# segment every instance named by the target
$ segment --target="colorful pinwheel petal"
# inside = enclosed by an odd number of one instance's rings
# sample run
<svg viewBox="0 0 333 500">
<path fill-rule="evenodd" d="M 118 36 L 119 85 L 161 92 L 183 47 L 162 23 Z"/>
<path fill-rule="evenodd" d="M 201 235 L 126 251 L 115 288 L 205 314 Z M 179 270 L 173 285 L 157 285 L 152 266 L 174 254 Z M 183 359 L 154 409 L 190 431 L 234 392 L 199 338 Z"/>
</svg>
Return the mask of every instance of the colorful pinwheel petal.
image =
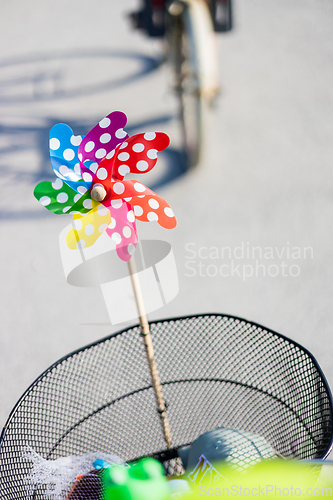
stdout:
<svg viewBox="0 0 333 500">
<path fill-rule="evenodd" d="M 73 213 L 73 227 L 68 233 L 66 241 L 69 248 L 74 249 L 92 246 L 105 230 L 115 243 L 118 255 L 123 261 L 128 261 L 134 252 L 138 240 L 136 226 L 136 219 L 143 221 L 157 221 L 162 227 L 171 229 L 176 226 L 176 220 L 171 209 L 164 199 L 136 180 L 123 180 L 127 173 L 137 174 L 149 172 L 157 163 L 157 153 L 165 149 L 169 144 L 169 139 L 166 134 L 158 132 L 148 132 L 130 137 L 123 129 L 127 121 L 126 115 L 118 110 L 111 113 L 97 124 L 83 139 L 79 136 L 74 136 L 72 130 L 67 125 L 61 124 L 55 125 L 50 131 L 50 154 L 52 168 L 58 178 L 53 182 L 41 182 L 35 187 L 34 194 L 41 204 L 54 213 L 58 214 Z"/>
</svg>

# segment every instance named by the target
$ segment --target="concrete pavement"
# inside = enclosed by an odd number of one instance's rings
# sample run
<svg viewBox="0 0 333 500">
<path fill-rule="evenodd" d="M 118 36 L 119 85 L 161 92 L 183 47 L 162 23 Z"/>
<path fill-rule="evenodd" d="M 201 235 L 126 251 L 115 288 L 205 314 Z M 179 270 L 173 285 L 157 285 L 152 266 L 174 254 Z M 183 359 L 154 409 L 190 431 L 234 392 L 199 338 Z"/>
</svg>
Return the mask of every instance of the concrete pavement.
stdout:
<svg viewBox="0 0 333 500">
<path fill-rule="evenodd" d="M 223 90 L 211 120 L 205 156 L 200 167 L 184 175 L 176 100 L 171 92 L 168 68 L 161 64 L 162 45 L 132 30 L 124 14 L 138 7 L 135 1 L 36 1 L 32 3 L 15 0 L 1 3 L 0 35 L 1 57 L 0 85 L 1 285 L 2 323 L 0 343 L 1 420 L 2 425 L 15 402 L 32 381 L 53 362 L 69 352 L 119 329 L 111 325 L 99 290 L 74 288 L 65 282 L 59 252 L 58 235 L 68 221 L 44 211 L 31 194 L 37 181 L 52 179 L 48 148 L 48 132 L 56 122 L 68 123 L 77 134 L 84 134 L 100 119 L 116 108 L 128 114 L 130 134 L 153 129 L 166 131 L 172 138 L 171 151 L 161 156 L 160 170 L 142 180 L 158 187 L 158 192 L 168 200 L 178 218 L 178 227 L 169 233 L 154 224 L 138 224 L 141 238 L 159 237 L 171 243 L 176 257 L 181 291 L 174 301 L 151 315 L 151 319 L 204 312 L 224 312 L 253 320 L 292 338 L 306 347 L 315 355 L 333 388 L 332 342 L 332 260 L 333 188 L 332 168 L 333 146 L 333 97 L 332 34 L 333 8 L 330 0 L 235 1 L 235 31 L 218 37 L 221 82 Z"/>
</svg>

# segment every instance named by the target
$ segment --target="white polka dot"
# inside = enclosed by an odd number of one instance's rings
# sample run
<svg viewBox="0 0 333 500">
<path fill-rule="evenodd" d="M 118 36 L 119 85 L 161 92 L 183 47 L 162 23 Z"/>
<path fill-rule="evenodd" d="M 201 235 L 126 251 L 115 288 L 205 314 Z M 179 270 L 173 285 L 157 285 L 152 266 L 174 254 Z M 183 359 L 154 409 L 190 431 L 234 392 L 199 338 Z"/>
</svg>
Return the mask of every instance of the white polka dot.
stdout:
<svg viewBox="0 0 333 500">
<path fill-rule="evenodd" d="M 59 170 L 60 174 L 64 176 L 68 176 L 68 174 L 69 170 L 67 166 L 63 165 L 62 164 L 59 168 Z"/>
<path fill-rule="evenodd" d="M 83 240 L 79 240 L 77 243 L 77 249 L 81 249 L 85 247 L 85 241 Z"/>
<path fill-rule="evenodd" d="M 57 179 L 52 183 L 52 187 L 56 190 L 57 190 L 61 189 L 63 185 L 63 181 L 62 180 L 58 178 L 59 179 Z"/>
<path fill-rule="evenodd" d="M 88 224 L 85 228 L 85 233 L 89 236 L 93 234 L 94 230 L 94 226 L 92 224 Z"/>
<path fill-rule="evenodd" d="M 122 129 L 118 129 L 115 134 L 115 136 L 119 139 L 125 138 L 124 137 L 128 134 Z"/>
<path fill-rule="evenodd" d="M 117 244 L 121 243 L 121 241 L 122 239 L 120 234 L 116 232 L 114 233 L 113 233 L 111 238 L 112 238 L 113 241 Z"/>
<path fill-rule="evenodd" d="M 157 221 L 158 219 L 158 218 L 157 214 L 153 212 L 149 212 L 147 215 L 147 219 L 150 221 Z"/>
<path fill-rule="evenodd" d="M 60 193 L 57 195 L 57 199 L 58 203 L 64 203 L 68 200 L 68 196 L 67 194 L 63 192 L 64 193 Z"/>
<path fill-rule="evenodd" d="M 148 202 L 149 206 L 154 209 L 158 209 L 159 207 L 159 203 L 156 199 L 152 198 L 150 198 Z"/>
<path fill-rule="evenodd" d="M 80 219 L 77 219 L 73 220 L 73 226 L 76 231 L 79 231 L 82 227 L 82 220 Z"/>
<path fill-rule="evenodd" d="M 104 144 L 109 142 L 111 139 L 111 135 L 109 133 L 105 133 L 100 136 L 100 142 Z"/>
<path fill-rule="evenodd" d="M 109 212 L 108 208 L 107 208 L 101 204 L 99 204 L 97 208 L 97 211 L 100 216 L 104 216 L 108 214 Z"/>
<path fill-rule="evenodd" d="M 124 176 L 130 172 L 130 167 L 128 165 L 124 164 L 122 164 L 118 169 L 119 174 L 123 176 Z"/>
<path fill-rule="evenodd" d="M 106 154 L 106 150 L 102 148 L 101 148 L 97 150 L 95 154 L 95 157 L 99 159 L 103 158 Z"/>
<path fill-rule="evenodd" d="M 102 167 L 98 169 L 96 174 L 98 179 L 103 180 L 105 180 L 107 177 L 108 173 L 106 169 Z"/>
<path fill-rule="evenodd" d="M 148 169 L 149 165 L 147 161 L 141 160 L 137 162 L 136 166 L 139 171 L 146 171 Z"/>
<path fill-rule="evenodd" d="M 83 157 L 82 153 L 79 153 L 78 156 L 78 157 L 81 162 Z"/>
<path fill-rule="evenodd" d="M 99 123 L 99 126 L 102 128 L 106 128 L 110 125 L 111 121 L 108 117 L 103 118 Z"/>
<path fill-rule="evenodd" d="M 73 214 L 80 215 L 81 215 L 81 212 L 77 211 L 72 211 L 68 213 L 75 215 Z"/>
<path fill-rule="evenodd" d="M 81 194 L 76 194 L 74 197 L 74 203 L 75 203 L 81 198 Z"/>
<path fill-rule="evenodd" d="M 125 238 L 130 238 L 132 233 L 132 232 L 129 226 L 125 226 L 123 229 L 123 234 Z"/>
<path fill-rule="evenodd" d="M 107 224 L 103 224 L 99 226 L 99 232 L 102 233 L 105 231 L 108 226 Z"/>
<path fill-rule="evenodd" d="M 83 206 L 87 209 L 92 209 L 92 201 L 91 199 L 87 199 L 83 201 Z"/>
<path fill-rule="evenodd" d="M 151 159 L 156 159 L 157 157 L 157 153 L 159 152 L 155 149 L 150 149 L 147 153 L 147 157 Z"/>
<path fill-rule="evenodd" d="M 123 152 L 118 155 L 118 159 L 121 161 L 127 161 L 129 159 L 130 155 L 126 152 Z"/>
<path fill-rule="evenodd" d="M 49 205 L 51 202 L 51 201 L 50 197 L 46 196 L 42 196 L 39 200 L 42 205 L 45 206 Z"/>
<path fill-rule="evenodd" d="M 131 201 L 132 197 L 128 197 L 123 199 L 126 201 L 127 202 Z"/>
<path fill-rule="evenodd" d="M 141 184 L 142 183 L 137 182 L 135 183 L 134 184 L 134 188 L 137 192 L 141 192 L 141 193 L 145 191 L 146 189 L 146 187 Z"/>
<path fill-rule="evenodd" d="M 73 134 L 70 140 L 71 144 L 75 146 L 79 146 L 82 140 L 82 137 L 80 136 L 75 136 Z"/>
<path fill-rule="evenodd" d="M 131 243 L 130 243 L 127 248 L 128 253 L 131 255 L 133 255 L 135 251 L 135 245 Z"/>
<path fill-rule="evenodd" d="M 90 152 L 94 149 L 95 145 L 96 144 L 92 141 L 88 141 L 90 142 L 87 142 L 84 148 L 86 152 Z"/>
<path fill-rule="evenodd" d="M 144 139 L 148 141 L 150 141 L 154 139 L 155 139 L 156 135 L 156 133 L 152 132 L 148 132 L 144 134 Z"/>
<path fill-rule="evenodd" d="M 139 153 L 143 151 L 144 149 L 144 145 L 141 143 L 137 143 L 132 146 L 133 151 L 136 151 L 134 152 Z"/>
<path fill-rule="evenodd" d="M 164 213 L 169 217 L 174 217 L 174 214 L 171 208 L 169 207 L 165 207 L 164 209 Z"/>
<path fill-rule="evenodd" d="M 108 159 L 111 159 L 114 155 L 115 154 L 115 150 L 114 149 L 106 155 L 107 160 Z"/>
<path fill-rule="evenodd" d="M 135 220 L 135 216 L 133 211 L 131 209 L 127 214 L 127 218 L 129 222 L 133 223 Z"/>
<path fill-rule="evenodd" d="M 86 172 L 84 172 L 82 176 L 84 181 L 87 182 L 92 182 L 93 177 L 92 176 L 90 173 Z"/>
<path fill-rule="evenodd" d="M 121 194 L 125 191 L 125 187 L 122 183 L 118 182 L 116 182 L 113 187 L 113 189 L 115 193 L 120 195 Z"/>
<path fill-rule="evenodd" d="M 67 213 L 71 208 L 71 206 L 68 206 L 63 209 L 63 213 Z"/>
<path fill-rule="evenodd" d="M 124 141 L 120 146 L 119 149 L 123 149 L 127 147 L 128 146 L 128 142 Z"/>
<path fill-rule="evenodd" d="M 115 200 L 111 200 L 111 206 L 116 209 L 118 209 L 122 207 L 123 201 L 121 199 L 117 199 Z"/>
<path fill-rule="evenodd" d="M 76 165 L 75 163 L 74 170 L 77 175 L 81 175 L 81 169 L 79 163 L 77 163 Z"/>
<path fill-rule="evenodd" d="M 67 161 L 71 161 L 75 156 L 75 154 L 73 150 L 68 148 L 69 149 L 64 150 L 63 155 L 63 156 Z"/>
<path fill-rule="evenodd" d="M 145 195 L 139 195 L 136 197 L 141 198 L 145 198 Z"/>
<path fill-rule="evenodd" d="M 98 163 L 94 162 L 89 166 L 89 169 L 94 173 L 96 173 L 98 167 Z"/>
<path fill-rule="evenodd" d="M 87 190 L 88 189 L 84 186 L 79 186 L 77 189 L 77 190 L 81 195 L 85 194 L 85 193 Z"/>
<path fill-rule="evenodd" d="M 116 226 L 116 220 L 115 218 L 111 218 L 111 222 L 108 227 L 111 229 L 114 229 Z"/>
<path fill-rule="evenodd" d="M 141 216 L 143 213 L 143 209 L 138 205 L 134 206 L 135 217 L 136 216 Z"/>
<path fill-rule="evenodd" d="M 51 138 L 49 142 L 49 145 L 50 149 L 54 150 L 54 151 L 58 149 L 59 149 L 60 145 L 60 141 L 56 138 Z"/>
</svg>

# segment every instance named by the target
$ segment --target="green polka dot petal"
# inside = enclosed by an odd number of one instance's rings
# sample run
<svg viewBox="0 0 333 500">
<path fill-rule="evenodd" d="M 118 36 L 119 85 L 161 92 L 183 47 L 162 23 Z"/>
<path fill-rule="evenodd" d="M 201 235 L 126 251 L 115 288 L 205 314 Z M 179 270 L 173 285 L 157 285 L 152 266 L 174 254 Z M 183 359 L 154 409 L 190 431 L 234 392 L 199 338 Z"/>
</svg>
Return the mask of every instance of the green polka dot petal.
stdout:
<svg viewBox="0 0 333 500">
<path fill-rule="evenodd" d="M 72 207 L 71 212 L 78 212 L 81 214 L 85 214 L 89 212 L 93 207 L 94 206 L 99 203 L 92 200 L 91 197 L 90 190 L 89 190 L 75 203 L 76 204 Z"/>
<path fill-rule="evenodd" d="M 53 213 L 58 214 L 64 214 L 72 212 L 73 208 L 81 198 L 86 197 L 87 193 L 83 196 L 75 191 L 60 179 L 56 179 L 53 183 L 48 181 L 44 181 L 38 184 L 34 190 L 34 195 L 39 202 L 46 208 Z M 89 197 L 90 199 L 90 193 L 88 190 Z"/>
</svg>

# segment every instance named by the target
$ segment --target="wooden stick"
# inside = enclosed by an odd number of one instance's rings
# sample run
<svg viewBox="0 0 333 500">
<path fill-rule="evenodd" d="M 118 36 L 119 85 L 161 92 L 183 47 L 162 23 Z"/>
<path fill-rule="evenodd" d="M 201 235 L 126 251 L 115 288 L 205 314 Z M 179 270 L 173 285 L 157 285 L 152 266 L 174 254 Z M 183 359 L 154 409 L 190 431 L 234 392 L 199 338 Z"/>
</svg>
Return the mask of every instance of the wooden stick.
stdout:
<svg viewBox="0 0 333 500">
<path fill-rule="evenodd" d="M 171 432 L 169 422 L 166 411 L 166 407 L 162 391 L 162 388 L 154 355 L 154 351 L 150 329 L 144 305 L 143 297 L 137 272 L 134 256 L 132 256 L 128 263 L 128 268 L 138 313 L 142 336 L 144 340 L 149 367 L 157 406 L 160 417 L 166 443 L 167 443 L 168 449 L 172 448 Z"/>
</svg>

